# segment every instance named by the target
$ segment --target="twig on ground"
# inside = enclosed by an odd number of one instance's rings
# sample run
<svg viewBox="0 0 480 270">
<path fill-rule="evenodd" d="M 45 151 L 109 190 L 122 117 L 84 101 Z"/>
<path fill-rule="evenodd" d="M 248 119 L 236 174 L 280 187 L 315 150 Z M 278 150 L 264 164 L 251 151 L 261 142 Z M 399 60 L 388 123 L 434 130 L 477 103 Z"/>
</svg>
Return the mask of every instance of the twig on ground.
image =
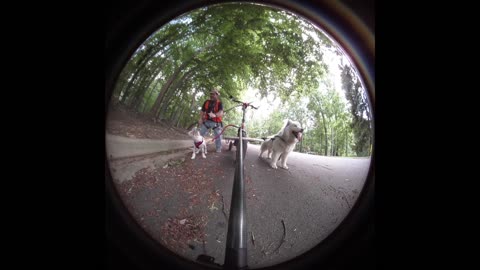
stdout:
<svg viewBox="0 0 480 270">
<path fill-rule="evenodd" d="M 225 211 L 225 205 L 223 196 L 220 192 L 220 194 L 222 201 L 222 211 L 226 220 L 228 221 L 228 217 Z"/>
<path fill-rule="evenodd" d="M 132 189 L 135 185 L 135 183 L 133 183 L 129 190 L 127 192 L 129 195 Z"/>
<path fill-rule="evenodd" d="M 282 239 L 280 243 L 274 251 L 271 252 L 274 253 L 279 250 L 279 249 L 285 241 L 286 235 L 286 227 L 283 219 L 281 220 L 283 227 L 284 231 Z"/>
</svg>

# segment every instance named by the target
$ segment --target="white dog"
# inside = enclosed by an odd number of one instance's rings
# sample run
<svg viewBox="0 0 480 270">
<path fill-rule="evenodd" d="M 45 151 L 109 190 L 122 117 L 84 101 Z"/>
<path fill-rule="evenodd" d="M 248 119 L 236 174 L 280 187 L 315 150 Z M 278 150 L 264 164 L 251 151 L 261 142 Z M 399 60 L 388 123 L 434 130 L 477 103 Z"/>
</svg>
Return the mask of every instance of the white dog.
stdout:
<svg viewBox="0 0 480 270">
<path fill-rule="evenodd" d="M 274 136 L 270 136 L 272 137 L 263 137 L 261 138 L 265 141 L 261 144 L 260 154 L 259 157 L 261 157 L 264 152 L 268 150 L 267 155 L 267 159 L 271 159 L 272 151 L 273 142 Z"/>
<path fill-rule="evenodd" d="M 193 151 L 191 159 L 195 159 L 196 155 L 200 152 L 201 152 L 203 158 L 206 158 L 207 150 L 207 145 L 206 141 L 204 137 L 200 135 L 200 131 L 195 128 L 188 132 L 188 134 L 193 140 Z"/>
<path fill-rule="evenodd" d="M 297 142 L 302 139 L 302 134 L 304 129 L 302 128 L 300 123 L 296 121 L 287 120 L 286 126 L 276 135 L 271 138 L 266 139 L 262 144 L 260 149 L 260 153 L 259 157 L 261 157 L 264 152 L 268 150 L 267 157 L 269 160 L 271 157 L 270 165 L 272 168 L 277 169 L 277 165 L 276 164 L 279 158 L 281 158 L 281 163 L 280 167 L 288 170 L 287 161 L 288 156 L 293 150 Z"/>
</svg>

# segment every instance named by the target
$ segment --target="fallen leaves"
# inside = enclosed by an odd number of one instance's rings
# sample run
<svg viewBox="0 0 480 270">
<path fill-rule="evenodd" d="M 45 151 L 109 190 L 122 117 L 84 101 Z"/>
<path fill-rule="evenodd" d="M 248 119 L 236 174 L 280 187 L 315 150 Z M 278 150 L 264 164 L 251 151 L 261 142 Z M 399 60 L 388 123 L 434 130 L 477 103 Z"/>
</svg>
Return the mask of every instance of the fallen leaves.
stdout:
<svg viewBox="0 0 480 270">
<path fill-rule="evenodd" d="M 193 242 L 202 243 L 205 239 L 205 235 L 204 230 L 206 223 L 207 225 L 206 217 L 200 216 L 189 215 L 189 216 L 169 218 L 167 220 L 163 225 L 161 229 L 162 241 L 166 246 L 173 250 L 183 250 L 187 247 L 194 246 L 190 244 Z"/>
<path fill-rule="evenodd" d="M 182 159 L 173 159 L 168 161 L 162 168 L 167 169 L 165 168 L 171 167 L 175 167 L 180 166 L 185 162 L 185 158 L 180 158 Z"/>
<path fill-rule="evenodd" d="M 220 190 L 215 188 L 215 181 L 224 181 L 225 177 L 224 168 L 218 167 L 218 161 L 213 156 L 205 160 L 194 160 L 184 157 L 167 161 L 167 166 L 145 168 L 136 172 L 132 179 L 119 184 L 122 196 L 127 203 L 129 209 L 144 229 L 165 246 L 175 252 L 185 255 L 186 249 L 204 241 L 206 237 L 206 227 L 210 213 L 221 210 L 225 215 L 225 207 Z"/>
<path fill-rule="evenodd" d="M 186 133 L 189 131 L 181 129 L 176 129 L 172 128 L 167 125 L 158 124 L 148 120 L 143 119 L 138 117 L 130 116 L 123 116 L 122 119 L 111 120 L 107 121 L 106 130 L 109 133 L 115 135 L 133 138 L 146 139 L 157 139 L 161 140 L 168 139 L 190 139 Z"/>
</svg>

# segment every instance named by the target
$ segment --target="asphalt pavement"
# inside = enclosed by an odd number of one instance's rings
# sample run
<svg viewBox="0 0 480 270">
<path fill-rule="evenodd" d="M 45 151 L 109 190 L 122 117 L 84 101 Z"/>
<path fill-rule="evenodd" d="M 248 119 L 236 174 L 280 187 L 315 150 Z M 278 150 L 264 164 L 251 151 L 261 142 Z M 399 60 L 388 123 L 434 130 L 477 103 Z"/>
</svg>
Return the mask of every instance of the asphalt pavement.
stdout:
<svg viewBox="0 0 480 270">
<path fill-rule="evenodd" d="M 367 175 L 370 162 L 370 158 L 350 158 L 318 156 L 292 152 L 288 161 L 289 170 L 270 168 L 264 158 L 259 158 L 259 145 L 249 144 L 248 150 L 245 160 L 245 172 L 247 207 L 248 265 L 252 268 L 264 267 L 286 261 L 302 254 L 321 242 L 341 223 L 355 203 L 361 191 Z M 167 223 L 180 216 L 176 221 L 179 228 L 190 220 L 202 220 L 201 232 L 205 236 L 202 241 L 189 241 L 189 248 L 184 249 L 173 247 L 171 249 L 183 257 L 194 260 L 200 254 L 205 253 L 214 257 L 217 263 L 223 263 L 234 170 L 233 164 L 235 148 L 227 152 L 228 145 L 224 144 L 223 153 L 214 153 L 214 145 L 210 145 L 210 152 L 205 160 L 197 156 L 196 160 L 191 160 L 191 141 L 172 141 L 140 140 L 107 136 L 107 152 L 113 159 L 122 157 L 126 162 L 120 160 L 111 162 L 114 178 L 118 185 L 130 190 L 124 198 L 134 215 L 145 230 L 161 243 L 169 247 L 165 239 L 165 232 L 159 228 L 166 228 Z M 142 169 L 155 177 L 155 181 L 150 183 L 147 188 L 137 188 L 135 183 L 139 178 L 134 176 Z M 196 183 L 200 183 L 204 188 L 197 191 L 191 188 Z M 174 194 L 163 198 L 158 194 Z M 191 202 L 198 197 L 197 205 Z M 187 209 L 183 216 L 178 214 Z"/>
</svg>

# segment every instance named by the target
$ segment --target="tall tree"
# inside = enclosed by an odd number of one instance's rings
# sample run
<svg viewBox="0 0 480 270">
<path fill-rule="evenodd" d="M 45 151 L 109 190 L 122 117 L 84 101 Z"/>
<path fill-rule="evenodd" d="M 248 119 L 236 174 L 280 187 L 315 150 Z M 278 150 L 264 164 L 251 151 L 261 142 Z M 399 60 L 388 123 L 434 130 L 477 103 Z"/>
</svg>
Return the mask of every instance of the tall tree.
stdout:
<svg viewBox="0 0 480 270">
<path fill-rule="evenodd" d="M 370 148 L 372 141 L 372 135 L 371 116 L 365 92 L 353 67 L 347 64 L 341 67 L 341 71 L 342 87 L 345 92 L 345 97 L 350 103 L 350 112 L 353 118 L 351 125 L 354 135 L 354 150 L 358 156 L 366 156 L 370 155 Z"/>
</svg>

